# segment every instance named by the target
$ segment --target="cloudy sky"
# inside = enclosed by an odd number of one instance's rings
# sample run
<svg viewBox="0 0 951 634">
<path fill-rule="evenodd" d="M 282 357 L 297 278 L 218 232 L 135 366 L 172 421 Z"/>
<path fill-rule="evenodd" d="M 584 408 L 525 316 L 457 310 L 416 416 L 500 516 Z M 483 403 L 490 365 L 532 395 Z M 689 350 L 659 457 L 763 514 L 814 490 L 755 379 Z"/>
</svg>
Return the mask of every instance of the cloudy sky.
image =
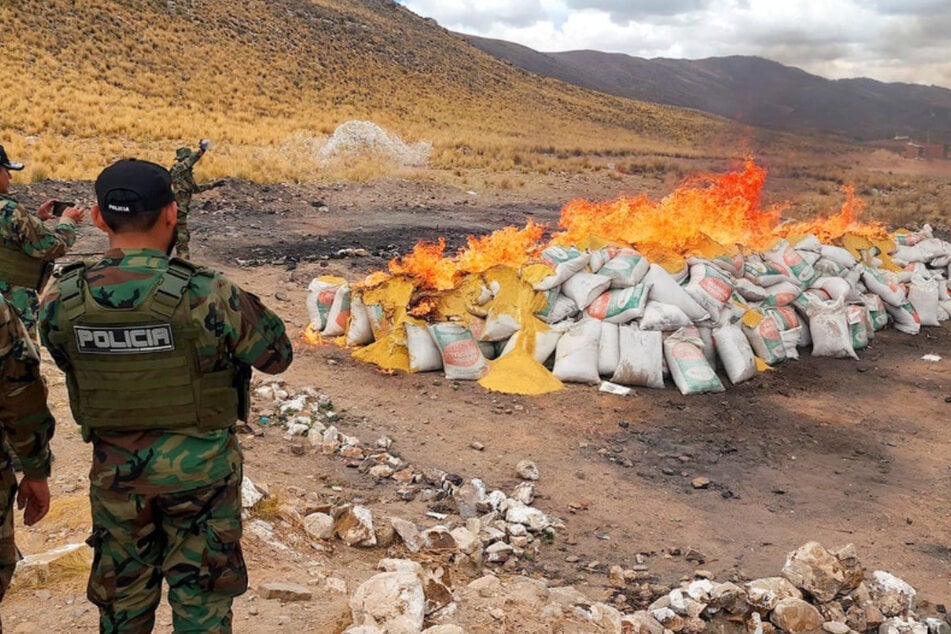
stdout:
<svg viewBox="0 0 951 634">
<path fill-rule="evenodd" d="M 515 42 L 543 52 L 588 49 L 622 53 L 645 58 L 665 57 L 693 59 L 731 55 L 756 55 L 794 66 L 827 78 L 868 77 L 882 81 L 900 81 L 951 87 L 951 0 L 437 0 L 400 0 L 407 8 L 454 31 Z"/>
</svg>

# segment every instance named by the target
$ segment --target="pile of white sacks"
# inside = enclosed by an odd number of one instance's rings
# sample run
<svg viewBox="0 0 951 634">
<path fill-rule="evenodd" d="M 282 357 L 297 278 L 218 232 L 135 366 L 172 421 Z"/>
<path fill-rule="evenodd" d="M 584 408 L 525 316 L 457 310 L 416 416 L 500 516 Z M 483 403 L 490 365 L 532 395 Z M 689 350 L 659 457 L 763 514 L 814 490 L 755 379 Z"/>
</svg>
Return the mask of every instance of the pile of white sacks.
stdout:
<svg viewBox="0 0 951 634">
<path fill-rule="evenodd" d="M 490 371 L 488 361 L 506 355 L 518 345 L 520 336 L 535 337 L 527 349 L 561 381 L 593 384 L 605 380 L 618 385 L 663 388 L 668 375 L 684 395 L 725 390 L 717 368 L 735 385 L 752 378 L 764 364 L 771 366 L 799 357 L 799 348 L 810 348 L 813 356 L 856 357 L 878 330 L 890 324 L 907 334 L 917 334 L 922 326 L 936 326 L 951 315 L 948 279 L 951 274 L 951 243 L 935 238 L 929 225 L 919 232 L 896 234 L 891 260 L 896 266 L 885 267 L 875 247 L 859 253 L 861 259 L 844 247 L 821 243 L 812 235 L 793 244 L 781 239 L 767 251 L 706 259 L 690 257 L 681 271 L 672 273 L 630 248 L 606 247 L 594 250 L 552 246 L 543 251 L 542 260 L 552 268 L 552 274 L 532 284 L 535 291 L 544 295 L 544 307 L 533 315 L 548 326 L 527 328 L 517 309 L 495 306 L 484 315 L 467 314 L 456 320 L 420 325 L 407 320 L 403 325 L 412 371 L 443 370 L 449 379 L 479 379 Z M 314 280 L 308 302 L 314 330 L 333 335 L 348 334 L 348 344 L 373 342 L 373 316 L 384 311 L 351 299 L 347 284 L 332 287 Z M 482 300 L 488 305 L 500 290 L 487 283 Z M 361 328 L 361 337 L 349 336 L 355 328 Z"/>
</svg>

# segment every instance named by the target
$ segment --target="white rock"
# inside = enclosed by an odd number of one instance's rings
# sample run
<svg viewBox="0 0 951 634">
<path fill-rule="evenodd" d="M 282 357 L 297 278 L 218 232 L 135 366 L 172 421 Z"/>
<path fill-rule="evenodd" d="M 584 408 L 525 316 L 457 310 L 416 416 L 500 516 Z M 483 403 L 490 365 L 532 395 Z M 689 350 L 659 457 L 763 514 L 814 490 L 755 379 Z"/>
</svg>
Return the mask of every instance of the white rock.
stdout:
<svg viewBox="0 0 951 634">
<path fill-rule="evenodd" d="M 534 499 L 534 483 L 526 481 L 518 484 L 513 491 L 511 497 L 527 505 L 531 505 Z"/>
<path fill-rule="evenodd" d="M 311 538 L 325 541 L 332 539 L 334 528 L 334 518 L 325 513 L 313 513 L 306 516 L 303 521 L 305 531 Z"/>
<path fill-rule="evenodd" d="M 242 504 L 242 508 L 249 509 L 254 506 L 264 498 L 264 493 L 246 476 L 244 476 L 242 482 L 241 488 Z"/>
<path fill-rule="evenodd" d="M 503 504 L 507 500 L 507 496 L 502 491 L 494 490 L 489 493 L 486 499 L 487 504 L 494 510 L 499 510 Z"/>
<path fill-rule="evenodd" d="M 303 436 L 308 433 L 310 429 L 310 425 L 295 422 L 287 425 L 285 435 L 284 433 L 284 438 L 289 440 L 294 437 Z"/>
<path fill-rule="evenodd" d="M 914 610 L 916 597 L 916 590 L 909 584 L 903 580 L 885 571 L 874 571 L 869 586 L 872 596 L 876 598 L 888 592 L 898 592 L 906 602 L 907 609 Z"/>
<path fill-rule="evenodd" d="M 371 511 L 365 507 L 357 505 L 343 510 L 335 520 L 334 532 L 347 544 L 351 546 L 371 547 L 377 544 Z"/>
<path fill-rule="evenodd" d="M 465 630 L 461 627 L 453 624 L 442 624 L 430 627 L 423 631 L 422 634 L 465 634 Z"/>
<path fill-rule="evenodd" d="M 533 462 L 529 460 L 521 460 L 516 466 L 516 472 L 518 476 L 525 480 L 530 480 L 535 481 L 539 479 L 539 473 L 537 465 Z"/>
<path fill-rule="evenodd" d="M 517 500 L 510 498 L 507 502 L 507 507 L 505 513 L 505 518 L 506 522 L 523 524 L 531 530 L 537 532 L 549 527 L 551 523 L 544 513 L 536 508 L 528 506 Z"/>
<path fill-rule="evenodd" d="M 467 527 L 458 527 L 449 532 L 455 541 L 459 551 L 465 554 L 471 554 L 481 547 L 481 542 L 476 534 L 472 533 Z"/>
<path fill-rule="evenodd" d="M 686 589 L 686 593 L 694 600 L 702 602 L 709 602 L 711 596 L 714 590 L 714 585 L 709 579 L 702 579 L 691 582 Z"/>
<path fill-rule="evenodd" d="M 379 573 L 359 586 L 349 601 L 354 624 L 382 627 L 388 634 L 417 634 L 422 628 L 425 610 L 425 597 L 419 578 L 416 574 L 404 571 Z"/>
<path fill-rule="evenodd" d="M 388 519 L 394 529 L 406 547 L 411 552 L 418 552 L 424 543 L 417 528 L 413 523 L 401 518 L 393 517 Z"/>
<path fill-rule="evenodd" d="M 417 562 L 407 559 L 386 558 L 379 561 L 377 565 L 377 569 L 387 572 L 411 572 L 421 577 L 423 573 L 422 566 Z"/>
<path fill-rule="evenodd" d="M 466 589 L 469 592 L 475 592 L 481 597 L 486 598 L 494 596 L 501 592 L 502 587 L 499 578 L 494 575 L 488 574 L 469 583 Z"/>
<path fill-rule="evenodd" d="M 340 434 L 335 426 L 332 425 L 327 427 L 322 436 L 322 452 L 326 455 L 335 453 L 340 446 Z"/>
<path fill-rule="evenodd" d="M 279 412 L 282 414 L 286 414 L 290 412 L 299 412 L 304 410 L 307 403 L 307 399 L 306 395 L 299 395 L 294 398 L 283 402 L 279 406 Z"/>
<path fill-rule="evenodd" d="M 904 619 L 900 617 L 896 617 L 888 619 L 881 624 L 878 629 L 879 634 L 929 634 L 928 626 L 923 623 L 918 622 L 912 618 Z"/>
</svg>

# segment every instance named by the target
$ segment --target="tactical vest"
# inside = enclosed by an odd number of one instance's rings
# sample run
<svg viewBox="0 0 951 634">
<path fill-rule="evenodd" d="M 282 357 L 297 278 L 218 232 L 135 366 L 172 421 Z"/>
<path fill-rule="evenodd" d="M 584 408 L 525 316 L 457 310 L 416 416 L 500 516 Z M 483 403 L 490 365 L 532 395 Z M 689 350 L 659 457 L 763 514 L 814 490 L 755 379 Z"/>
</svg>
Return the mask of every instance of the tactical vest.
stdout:
<svg viewBox="0 0 951 634">
<path fill-rule="evenodd" d="M 135 308 L 125 309 L 103 308 L 93 298 L 84 280 L 85 264 L 81 262 L 66 266 L 59 281 L 60 299 L 59 332 L 50 336 L 51 342 L 64 346 L 68 356 L 67 385 L 73 416 L 82 427 L 84 440 L 89 440 L 91 431 L 133 431 L 138 430 L 203 431 L 227 428 L 239 417 L 246 418 L 247 413 L 239 410 L 248 400 L 249 375 L 230 364 L 227 370 L 202 374 L 198 361 L 197 346 L 200 329 L 191 320 L 189 302 L 183 301 L 190 279 L 199 269 L 183 260 L 172 258 L 168 269 L 154 290 Z"/>
<path fill-rule="evenodd" d="M 12 285 L 30 288 L 39 291 L 44 287 L 53 268 L 53 263 L 30 256 L 17 247 L 4 244 L 0 244 L 0 279 Z"/>
</svg>

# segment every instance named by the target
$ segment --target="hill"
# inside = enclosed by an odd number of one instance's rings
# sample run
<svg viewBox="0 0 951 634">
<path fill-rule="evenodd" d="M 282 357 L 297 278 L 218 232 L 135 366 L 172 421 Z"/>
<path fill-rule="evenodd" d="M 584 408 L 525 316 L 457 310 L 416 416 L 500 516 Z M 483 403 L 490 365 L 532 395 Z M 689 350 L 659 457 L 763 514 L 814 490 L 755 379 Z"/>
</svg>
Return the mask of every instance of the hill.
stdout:
<svg viewBox="0 0 951 634">
<path fill-rule="evenodd" d="M 896 134 L 951 143 L 951 91 L 940 87 L 897 83 L 884 83 L 869 79 L 828 80 L 766 59 L 744 56 L 717 57 L 698 60 L 668 59 L 649 59 L 587 50 L 551 53 L 542 53 L 513 43 L 466 35 L 459 35 L 477 48 L 528 71 L 584 87 L 627 98 L 700 110 L 758 126 L 797 132 L 836 133 L 862 141 L 893 138 Z"/>
<path fill-rule="evenodd" d="M 127 2 L 51 0 L 37 3 L 15 0 L 0 4 L 0 19 L 4 24 L 4 68 L 0 75 L 0 118 L 8 151 L 30 163 L 29 179 L 90 177 L 106 161 L 133 153 L 166 163 L 177 145 L 207 136 L 219 144 L 201 169 L 266 181 L 311 179 L 319 176 L 313 159 L 318 140 L 346 121 L 368 119 L 408 140 L 432 142 L 431 164 L 437 167 L 547 170 L 560 161 L 583 163 L 590 154 L 624 155 L 658 151 L 680 155 L 703 154 L 713 138 L 721 147 L 734 137 L 751 138 L 755 134 L 704 114 L 618 98 L 527 73 L 485 54 L 433 23 L 388 0 L 131 0 Z"/>
</svg>

